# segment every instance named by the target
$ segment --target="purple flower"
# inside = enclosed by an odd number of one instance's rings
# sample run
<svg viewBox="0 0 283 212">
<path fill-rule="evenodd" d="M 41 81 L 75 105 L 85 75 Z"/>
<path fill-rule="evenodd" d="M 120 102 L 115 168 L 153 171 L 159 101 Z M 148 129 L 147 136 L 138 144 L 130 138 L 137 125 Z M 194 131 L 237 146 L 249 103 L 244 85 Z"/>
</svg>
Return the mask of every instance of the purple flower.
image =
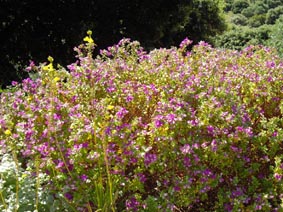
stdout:
<svg viewBox="0 0 283 212">
<path fill-rule="evenodd" d="M 207 125 L 207 130 L 210 135 L 213 135 L 214 133 L 214 127 L 210 125 L 208 127 Z"/>
<path fill-rule="evenodd" d="M 41 138 L 47 138 L 48 134 L 48 130 L 46 129 L 44 129 L 41 136 L 43 137 Z"/>
<path fill-rule="evenodd" d="M 111 135 L 111 130 L 112 132 L 111 127 L 108 126 L 105 130 L 105 134 L 109 136 Z"/>
<path fill-rule="evenodd" d="M 229 212 L 233 210 L 233 206 L 229 203 L 225 203 L 224 207 L 225 211 L 228 211 Z"/>
<path fill-rule="evenodd" d="M 129 199 L 126 201 L 126 207 L 127 211 L 137 211 L 140 204 L 139 203 L 135 197 L 133 197 Z"/>
<path fill-rule="evenodd" d="M 249 128 L 245 128 L 245 130 L 244 130 L 246 134 L 250 137 L 254 136 L 253 135 L 253 132 L 251 127 L 247 127 Z"/>
<path fill-rule="evenodd" d="M 116 89 L 114 86 L 110 86 L 112 87 L 108 87 L 107 90 L 110 94 L 111 93 L 117 90 Z"/>
<path fill-rule="evenodd" d="M 32 136 L 34 133 L 35 132 L 31 129 L 28 129 L 25 134 L 25 136 L 26 140 L 30 140 Z"/>
<path fill-rule="evenodd" d="M 275 179 L 279 181 L 282 179 L 282 175 L 277 173 L 275 173 L 274 176 Z"/>
<path fill-rule="evenodd" d="M 128 95 L 126 98 L 126 102 L 130 102 L 135 98 L 131 95 Z"/>
<path fill-rule="evenodd" d="M 176 120 L 176 115 L 174 114 L 168 114 L 166 117 L 167 121 L 172 124 L 174 124 Z"/>
<path fill-rule="evenodd" d="M 67 192 L 67 193 L 64 194 L 65 198 L 67 198 L 70 202 L 73 198 L 73 195 L 72 194 Z"/>
<path fill-rule="evenodd" d="M 217 142 L 214 138 L 211 143 L 211 148 L 213 152 L 217 151 Z"/>
<path fill-rule="evenodd" d="M 186 157 L 185 156 L 183 162 L 185 167 L 190 167 L 191 166 L 191 162 L 190 158 Z"/>
<path fill-rule="evenodd" d="M 12 85 L 14 86 L 18 85 L 18 82 L 14 81 L 12 81 Z"/>
<path fill-rule="evenodd" d="M 144 160 L 145 166 L 148 166 L 153 163 L 157 160 L 157 155 L 156 154 L 146 153 L 144 157 Z"/>
<path fill-rule="evenodd" d="M 29 65 L 26 69 L 27 73 L 28 72 L 32 71 L 35 67 L 35 63 L 32 61 L 31 60 Z"/>
<path fill-rule="evenodd" d="M 154 123 L 156 128 L 158 128 L 162 126 L 163 126 L 164 123 L 162 119 L 163 119 L 163 116 L 161 115 L 157 115 L 155 118 L 155 122 Z"/>
<path fill-rule="evenodd" d="M 76 64 L 74 63 L 72 64 L 67 66 L 68 69 L 72 72 L 74 72 L 76 69 Z"/>
<path fill-rule="evenodd" d="M 84 174 L 83 173 L 80 177 L 80 179 L 83 181 L 85 181 L 89 178 Z"/>
<path fill-rule="evenodd" d="M 232 191 L 231 197 L 234 198 L 236 198 L 243 195 L 244 194 L 242 189 L 238 187 L 237 186 L 236 190 Z"/>
<path fill-rule="evenodd" d="M 190 40 L 186 37 L 180 44 L 179 46 L 182 50 L 183 49 L 187 47 L 191 44 L 192 44 L 192 41 Z"/>
<path fill-rule="evenodd" d="M 130 158 L 130 163 L 135 164 L 138 162 L 137 158 L 133 157 Z"/>
<path fill-rule="evenodd" d="M 276 131 L 274 132 L 273 132 L 272 136 L 274 137 L 278 136 L 278 132 Z"/>
<path fill-rule="evenodd" d="M 59 161 L 56 167 L 56 168 L 60 168 L 64 167 L 64 162 L 63 161 Z"/>
<path fill-rule="evenodd" d="M 136 174 L 138 175 L 140 182 L 145 183 L 146 179 L 146 176 L 144 174 L 140 173 Z"/>
<path fill-rule="evenodd" d="M 122 119 L 129 111 L 124 108 L 121 108 L 116 114 L 116 115 L 118 119 Z"/>
<path fill-rule="evenodd" d="M 244 128 L 240 126 L 236 127 L 236 130 L 239 132 L 243 132 L 244 130 Z"/>
<path fill-rule="evenodd" d="M 59 114 L 54 113 L 53 117 L 55 121 L 56 120 L 61 120 L 62 118 L 63 117 Z"/>
<path fill-rule="evenodd" d="M 266 67 L 269 68 L 273 68 L 277 65 L 273 62 L 275 61 L 267 61 L 266 63 Z"/>
<path fill-rule="evenodd" d="M 160 120 L 156 120 L 155 123 L 155 127 L 158 128 L 162 126 L 163 124 L 164 123 Z"/>
<path fill-rule="evenodd" d="M 175 186 L 174 189 L 175 192 L 178 192 L 182 189 L 178 186 Z"/>
</svg>

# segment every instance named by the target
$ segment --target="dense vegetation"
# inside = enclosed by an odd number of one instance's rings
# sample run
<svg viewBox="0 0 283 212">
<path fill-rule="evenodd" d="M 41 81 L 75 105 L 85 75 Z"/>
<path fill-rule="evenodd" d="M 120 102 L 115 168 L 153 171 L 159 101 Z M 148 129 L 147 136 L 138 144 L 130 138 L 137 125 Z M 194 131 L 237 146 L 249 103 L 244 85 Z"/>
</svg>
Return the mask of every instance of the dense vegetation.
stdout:
<svg viewBox="0 0 283 212">
<path fill-rule="evenodd" d="M 1 176 L 0 205 L 2 211 L 161 211 L 280 211 L 283 207 L 283 153 L 283 91 L 283 62 L 274 52 L 267 48 L 259 47 L 250 47 L 240 51 L 214 49 L 205 42 L 201 42 L 188 51 L 191 41 L 186 39 L 177 47 L 156 49 L 146 53 L 137 41 L 131 43 L 128 39 L 121 40 L 118 44 L 101 51 L 99 56 L 93 58 L 92 52 L 95 45 L 89 31 L 84 44 L 76 48 L 77 61 L 68 66 L 68 71 L 61 66 L 57 67 L 50 56 L 48 63 L 38 65 L 31 63 L 27 70 L 33 77 L 24 80 L 21 84 L 14 82 L 14 86 L 1 94 L 0 107 Z"/>
<path fill-rule="evenodd" d="M 239 50 L 244 48 L 250 45 L 264 45 L 273 47 L 277 49 L 278 52 L 282 57 L 283 53 L 283 0 L 253 0 L 248 1 L 244 0 L 226 0 L 225 15 L 226 13 L 226 20 L 229 24 L 229 29 L 224 33 L 218 36 L 214 40 L 214 44 L 218 47 L 222 47 L 226 48 Z"/>
<path fill-rule="evenodd" d="M 68 1 L 19 1 L 16 7 L 9 0 L 2 0 L 0 10 L 2 18 L 1 36 L 1 84 L 10 86 L 0 92 L 0 210 L 5 212 L 16 211 L 146 211 L 283 211 L 283 84 L 283 32 L 282 0 L 228 0 L 224 1 L 206 0 L 180 1 L 88 1 L 88 5 L 76 0 Z M 95 29 L 95 35 L 89 30 L 83 44 L 73 48 L 83 36 L 82 32 L 89 28 Z M 50 54 L 56 58 L 48 57 L 48 62 L 40 63 Z M 225 29 L 224 17 L 229 28 L 222 34 Z M 31 64 L 22 72 L 29 59 Z M 131 41 L 123 36 L 142 41 Z M 187 38 L 178 44 L 187 35 L 193 40 Z M 205 42 L 200 40 L 209 41 L 214 47 Z"/>
</svg>

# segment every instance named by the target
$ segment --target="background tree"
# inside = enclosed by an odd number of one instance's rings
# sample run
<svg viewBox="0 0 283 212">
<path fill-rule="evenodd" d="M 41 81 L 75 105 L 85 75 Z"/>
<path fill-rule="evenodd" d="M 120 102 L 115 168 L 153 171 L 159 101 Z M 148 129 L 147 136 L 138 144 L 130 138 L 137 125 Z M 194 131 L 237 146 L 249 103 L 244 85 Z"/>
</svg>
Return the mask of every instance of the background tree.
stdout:
<svg viewBox="0 0 283 212">
<path fill-rule="evenodd" d="M 232 23 L 236 25 L 240 25 L 244 26 L 247 25 L 248 21 L 248 17 L 247 19 L 244 15 L 240 14 L 235 14 L 235 15 L 231 17 L 231 23 Z"/>
<path fill-rule="evenodd" d="M 232 9 L 233 13 L 237 14 L 238 13 L 239 13 L 244 9 L 248 7 L 249 7 L 249 3 L 245 0 L 238 0 L 234 1 L 234 2 L 232 6 Z"/>
<path fill-rule="evenodd" d="M 273 29 L 270 34 L 270 39 L 267 41 L 268 45 L 272 46 L 272 47 L 276 48 L 280 56 L 283 57 L 283 15 L 281 15 L 277 20 L 275 25 L 273 25 Z"/>
<path fill-rule="evenodd" d="M 282 13 L 283 0 L 250 0 L 246 1 L 238 0 L 226 0 L 225 15 L 225 19 L 227 20 L 228 30 L 223 33 L 223 34 L 216 36 L 213 43 L 217 47 L 235 49 L 240 50 L 245 47 L 249 45 L 267 45 L 273 47 L 277 49 L 280 54 L 281 51 L 280 32 L 282 32 L 280 24 L 280 21 L 276 22 L 276 21 Z M 250 5 L 247 7 L 245 6 Z"/>
<path fill-rule="evenodd" d="M 278 7 L 270 9 L 271 10 L 268 10 L 266 17 L 266 21 L 264 21 L 268 24 L 275 24 L 276 20 L 278 19 L 280 15 L 283 15 L 283 6 L 278 6 Z"/>
<path fill-rule="evenodd" d="M 241 27 L 235 27 L 232 29 L 215 38 L 214 44 L 218 47 L 228 48 L 229 49 L 240 50 L 250 45 L 266 45 L 266 43 L 269 38 L 269 34 L 271 31 L 271 27 L 267 25 L 263 25 L 263 26 L 257 28 Z"/>
<path fill-rule="evenodd" d="M 248 23 L 249 26 L 254 27 L 259 27 L 263 25 L 264 23 L 265 25 L 266 15 L 267 14 L 257 14 L 249 18 Z"/>
<path fill-rule="evenodd" d="M 6 85 L 10 84 L 11 80 L 18 80 L 23 76 L 22 69 L 31 59 L 37 62 L 45 61 L 48 55 L 53 56 L 57 62 L 63 65 L 71 63 L 70 58 L 73 58 L 73 47 L 80 43 L 87 29 L 92 29 L 94 33 L 93 37 L 99 49 L 104 48 L 118 42 L 123 37 L 128 37 L 134 40 L 140 41 L 142 45 L 149 49 L 157 47 L 168 47 L 172 45 L 178 45 L 184 37 L 188 36 L 196 42 L 203 40 L 208 40 L 225 29 L 224 19 L 222 11 L 224 5 L 222 0 L 193 0 L 189 1 L 181 0 L 146 0 L 142 1 L 138 0 L 91 0 L 87 1 L 83 0 L 40 0 L 30 1 L 26 0 L 18 1 L 0 0 L 0 6 L 1 26 L 0 30 L 2 51 L 0 53 L 1 60 L 0 69 L 0 84 Z"/>
<path fill-rule="evenodd" d="M 264 0 L 264 3 L 267 4 L 268 8 L 275 8 L 281 5 L 282 7 L 283 3 L 283 0 Z"/>
</svg>

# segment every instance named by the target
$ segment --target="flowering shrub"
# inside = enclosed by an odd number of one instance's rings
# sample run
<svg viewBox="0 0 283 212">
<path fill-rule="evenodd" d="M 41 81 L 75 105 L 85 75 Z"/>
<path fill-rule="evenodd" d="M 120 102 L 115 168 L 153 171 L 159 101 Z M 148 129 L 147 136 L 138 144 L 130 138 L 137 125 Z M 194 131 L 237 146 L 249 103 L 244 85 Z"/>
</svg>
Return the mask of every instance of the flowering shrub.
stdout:
<svg viewBox="0 0 283 212">
<path fill-rule="evenodd" d="M 283 62 L 266 47 L 250 47 L 240 52 L 215 49 L 202 41 L 190 51 L 186 50 L 191 41 L 186 39 L 181 43 L 179 48 L 163 49 L 156 49 L 148 53 L 143 50 L 138 43 L 123 39 L 118 44 L 101 51 L 100 55 L 93 59 L 92 50 L 95 46 L 89 31 L 84 44 L 74 49 L 78 54 L 76 62 L 68 66 L 68 71 L 62 67 L 54 68 L 53 58 L 49 57 L 49 64 L 36 65 L 31 63 L 27 70 L 33 74 L 33 78 L 26 79 L 20 84 L 15 83 L 12 90 L 1 94 L 0 115 L 0 142 L 4 152 L 11 152 L 16 155 L 22 167 L 27 167 L 31 170 L 31 178 L 37 179 L 39 174 L 48 175 L 48 183 L 40 183 L 41 188 L 47 189 L 54 200 L 62 199 L 73 211 L 236 211 L 240 210 L 255 211 L 276 211 L 282 209 L 283 143 Z M 34 165 L 37 160 L 38 166 Z"/>
</svg>

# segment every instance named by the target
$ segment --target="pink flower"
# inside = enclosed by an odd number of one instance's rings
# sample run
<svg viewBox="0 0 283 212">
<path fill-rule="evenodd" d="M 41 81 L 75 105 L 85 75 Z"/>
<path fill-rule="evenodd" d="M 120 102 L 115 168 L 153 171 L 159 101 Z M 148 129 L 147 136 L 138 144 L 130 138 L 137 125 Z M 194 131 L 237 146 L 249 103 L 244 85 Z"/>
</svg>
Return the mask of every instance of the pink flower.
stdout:
<svg viewBox="0 0 283 212">
<path fill-rule="evenodd" d="M 189 144 L 185 144 L 184 146 L 180 148 L 181 152 L 184 154 L 192 153 L 192 150 Z"/>
<path fill-rule="evenodd" d="M 187 47 L 191 44 L 193 43 L 193 41 L 188 39 L 187 36 L 180 44 L 179 46 L 181 50 L 182 49 L 183 49 Z"/>
</svg>

